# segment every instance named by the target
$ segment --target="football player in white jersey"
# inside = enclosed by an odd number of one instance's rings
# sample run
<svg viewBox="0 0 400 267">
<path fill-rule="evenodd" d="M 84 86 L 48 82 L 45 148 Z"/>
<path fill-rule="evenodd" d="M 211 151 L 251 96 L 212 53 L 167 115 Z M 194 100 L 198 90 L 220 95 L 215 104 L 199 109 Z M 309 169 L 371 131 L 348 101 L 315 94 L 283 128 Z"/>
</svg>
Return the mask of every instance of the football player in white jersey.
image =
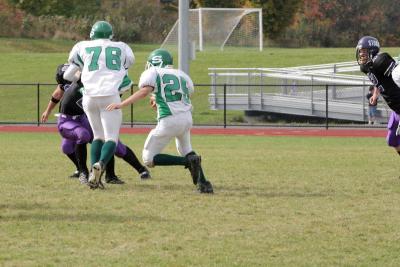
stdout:
<svg viewBox="0 0 400 267">
<path fill-rule="evenodd" d="M 76 70 L 81 70 L 81 80 L 84 86 L 83 99 L 83 108 L 88 118 L 93 131 L 94 137 L 91 147 L 91 159 L 92 169 L 88 183 L 91 189 L 95 189 L 102 185 L 101 178 L 106 165 L 111 158 L 115 151 L 118 140 L 119 131 L 122 121 L 122 114 L 121 110 L 106 111 L 106 107 L 111 103 L 121 102 L 118 90 L 123 81 L 129 67 L 133 64 L 135 59 L 131 48 L 123 42 L 118 42 L 112 41 L 113 35 L 112 25 L 105 21 L 98 21 L 92 27 L 90 34 L 90 41 L 82 41 L 76 44 L 70 52 L 68 61 L 72 65 L 76 66 Z M 72 76 L 73 72 L 69 71 L 64 74 L 65 79 L 68 75 Z"/>
<path fill-rule="evenodd" d="M 151 94 L 157 108 L 158 125 L 149 134 L 144 145 L 143 154 L 143 161 L 148 167 L 161 166 L 181 165 L 190 170 L 193 181 L 200 193 L 213 193 L 213 189 L 212 185 L 206 178 L 201 166 L 201 157 L 192 150 L 190 134 L 190 130 L 192 126 L 192 105 L 190 100 L 190 96 L 194 91 L 193 83 L 191 79 L 187 74 L 180 70 L 172 68 L 173 60 L 171 55 L 167 50 L 161 49 L 157 49 L 152 52 L 148 58 L 146 69 L 141 75 L 139 83 L 139 90 L 122 102 L 118 102 L 111 104 L 106 108 L 110 111 L 121 108 L 134 103 L 150 94 Z M 174 137 L 176 142 L 176 146 L 180 156 L 161 154 L 162 151 Z"/>
</svg>

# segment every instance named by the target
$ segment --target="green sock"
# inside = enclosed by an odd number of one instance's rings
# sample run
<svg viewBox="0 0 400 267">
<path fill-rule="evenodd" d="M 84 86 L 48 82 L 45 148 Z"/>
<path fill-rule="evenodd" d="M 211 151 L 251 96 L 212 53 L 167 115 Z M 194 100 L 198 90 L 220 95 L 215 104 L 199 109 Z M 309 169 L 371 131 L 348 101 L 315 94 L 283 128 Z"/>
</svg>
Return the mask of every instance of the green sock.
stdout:
<svg viewBox="0 0 400 267">
<path fill-rule="evenodd" d="M 116 143 L 113 141 L 108 141 L 106 142 L 105 142 L 103 146 L 102 145 L 100 160 L 101 161 L 105 164 L 107 164 L 110 160 L 114 154 L 116 150 Z"/>
<path fill-rule="evenodd" d="M 91 166 L 95 163 L 99 161 L 100 160 L 101 150 L 102 152 L 102 147 L 105 141 L 98 139 L 95 140 L 94 139 L 91 145 L 90 153 L 91 157 Z"/>
<path fill-rule="evenodd" d="M 187 164 L 187 160 L 185 157 L 169 155 L 167 154 L 158 154 L 154 156 L 153 161 L 154 165 L 165 166 L 179 165 L 186 166 Z"/>
</svg>

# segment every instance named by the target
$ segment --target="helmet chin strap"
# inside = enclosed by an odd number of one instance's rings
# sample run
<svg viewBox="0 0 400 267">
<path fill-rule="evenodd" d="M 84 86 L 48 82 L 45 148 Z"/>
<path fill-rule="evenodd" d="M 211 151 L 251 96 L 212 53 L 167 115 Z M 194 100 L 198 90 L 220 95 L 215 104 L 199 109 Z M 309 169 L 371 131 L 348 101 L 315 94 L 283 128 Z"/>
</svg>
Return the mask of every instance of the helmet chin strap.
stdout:
<svg viewBox="0 0 400 267">
<path fill-rule="evenodd" d="M 145 69 L 146 70 L 152 67 L 154 67 L 153 64 L 149 63 L 151 62 L 146 62 Z"/>
<path fill-rule="evenodd" d="M 162 61 L 161 62 L 159 65 L 154 65 L 150 62 L 147 62 L 145 67 L 145 71 L 146 70 L 152 67 L 166 68 L 170 68 L 173 66 L 171 65 L 164 65 Z"/>
</svg>

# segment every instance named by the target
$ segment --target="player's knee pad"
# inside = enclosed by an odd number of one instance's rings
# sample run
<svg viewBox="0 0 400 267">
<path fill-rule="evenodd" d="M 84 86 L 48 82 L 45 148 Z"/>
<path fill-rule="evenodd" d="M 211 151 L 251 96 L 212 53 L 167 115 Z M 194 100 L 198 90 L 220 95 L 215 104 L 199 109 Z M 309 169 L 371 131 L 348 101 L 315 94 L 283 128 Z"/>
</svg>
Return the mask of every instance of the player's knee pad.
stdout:
<svg viewBox="0 0 400 267">
<path fill-rule="evenodd" d="M 127 151 L 127 147 L 123 143 L 118 140 L 117 146 L 116 147 L 115 156 L 122 158 L 126 155 Z"/>
<path fill-rule="evenodd" d="M 77 142 L 78 144 L 82 144 L 89 143 L 90 142 L 92 137 L 90 132 L 85 129 L 85 130 L 78 131 L 77 134 Z"/>
<path fill-rule="evenodd" d="M 61 147 L 62 152 L 67 155 L 74 153 L 75 149 L 75 144 L 71 142 L 62 142 Z"/>
</svg>

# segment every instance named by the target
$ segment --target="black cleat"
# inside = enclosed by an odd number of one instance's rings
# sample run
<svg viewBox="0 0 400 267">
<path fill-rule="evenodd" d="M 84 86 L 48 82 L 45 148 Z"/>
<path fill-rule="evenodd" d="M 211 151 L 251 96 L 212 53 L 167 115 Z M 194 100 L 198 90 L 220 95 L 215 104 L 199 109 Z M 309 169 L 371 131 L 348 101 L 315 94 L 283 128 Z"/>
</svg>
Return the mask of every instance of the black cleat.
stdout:
<svg viewBox="0 0 400 267">
<path fill-rule="evenodd" d="M 84 172 L 82 172 L 81 174 L 80 172 L 79 179 L 78 177 L 80 183 L 84 185 L 87 185 L 88 183 L 88 174 Z"/>
<path fill-rule="evenodd" d="M 189 168 L 192 178 L 194 184 L 197 185 L 198 182 L 200 178 L 201 164 L 201 157 L 195 154 L 192 154 L 187 156 L 187 159 L 189 163 L 188 169 Z"/>
<path fill-rule="evenodd" d="M 80 174 L 80 173 L 77 169 L 73 174 L 68 177 L 71 178 L 79 178 Z"/>
<path fill-rule="evenodd" d="M 142 167 L 141 171 L 140 172 L 139 176 L 142 180 L 146 180 L 151 178 L 151 177 L 150 173 L 146 167 Z"/>
<path fill-rule="evenodd" d="M 105 180 L 106 183 L 111 184 L 123 184 L 126 183 L 117 176 L 116 175 L 112 176 L 111 177 L 106 175 Z"/>
<path fill-rule="evenodd" d="M 208 181 L 207 180 L 205 181 L 199 181 L 199 183 L 197 185 L 197 189 L 199 193 L 205 193 L 212 194 L 214 193 L 212 184 Z"/>
</svg>

